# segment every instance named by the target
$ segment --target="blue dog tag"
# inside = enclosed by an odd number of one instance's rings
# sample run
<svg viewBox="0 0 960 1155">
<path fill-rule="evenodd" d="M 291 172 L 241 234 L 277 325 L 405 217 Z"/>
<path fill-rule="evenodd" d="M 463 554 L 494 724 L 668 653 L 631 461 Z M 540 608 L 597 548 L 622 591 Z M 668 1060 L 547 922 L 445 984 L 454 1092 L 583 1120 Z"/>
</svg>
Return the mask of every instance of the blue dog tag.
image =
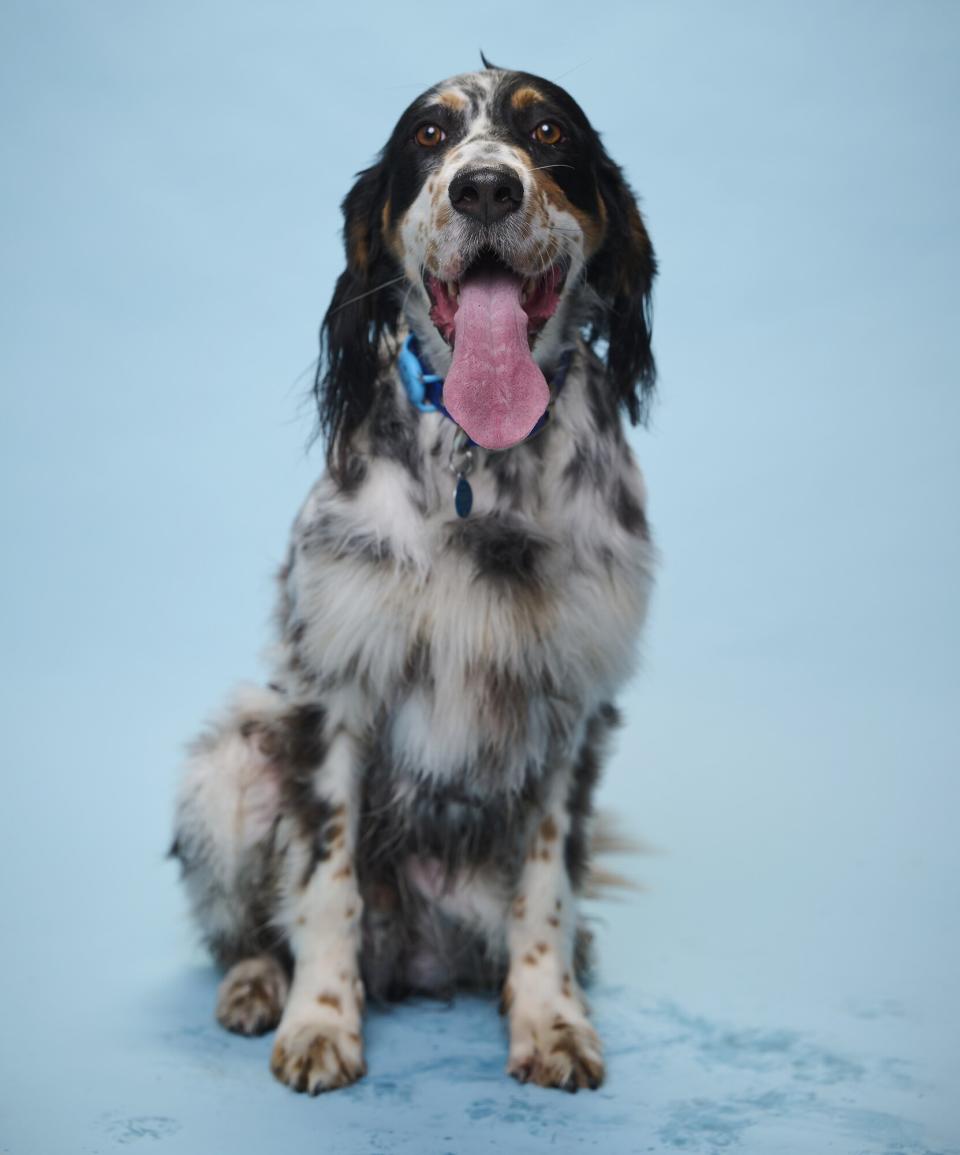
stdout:
<svg viewBox="0 0 960 1155">
<path fill-rule="evenodd" d="M 455 501 L 455 508 L 459 517 L 464 518 L 468 517 L 472 509 L 473 499 L 472 489 L 469 482 L 465 476 L 461 475 L 457 481 L 454 495 Z"/>
</svg>

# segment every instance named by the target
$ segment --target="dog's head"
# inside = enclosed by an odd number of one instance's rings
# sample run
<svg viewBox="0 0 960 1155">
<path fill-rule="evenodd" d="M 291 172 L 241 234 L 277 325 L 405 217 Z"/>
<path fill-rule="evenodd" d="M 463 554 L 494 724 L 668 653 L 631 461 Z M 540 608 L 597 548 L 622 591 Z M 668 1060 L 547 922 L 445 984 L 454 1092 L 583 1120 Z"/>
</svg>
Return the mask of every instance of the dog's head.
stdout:
<svg viewBox="0 0 960 1155">
<path fill-rule="evenodd" d="M 433 368 L 445 375 L 444 405 L 475 442 L 499 450 L 524 440 L 551 400 L 545 376 L 580 330 L 589 343 L 604 342 L 608 385 L 634 422 L 642 418 L 655 375 L 650 343 L 650 291 L 657 263 L 633 194 L 577 103 L 557 85 L 529 74 L 488 67 L 484 71 L 455 77 L 428 90 L 407 108 L 374 166 L 362 172 L 344 202 L 346 263 L 322 326 L 323 355 L 315 384 L 322 427 L 331 445 L 345 445 L 372 405 L 380 369 L 380 341 L 405 314 Z"/>
</svg>

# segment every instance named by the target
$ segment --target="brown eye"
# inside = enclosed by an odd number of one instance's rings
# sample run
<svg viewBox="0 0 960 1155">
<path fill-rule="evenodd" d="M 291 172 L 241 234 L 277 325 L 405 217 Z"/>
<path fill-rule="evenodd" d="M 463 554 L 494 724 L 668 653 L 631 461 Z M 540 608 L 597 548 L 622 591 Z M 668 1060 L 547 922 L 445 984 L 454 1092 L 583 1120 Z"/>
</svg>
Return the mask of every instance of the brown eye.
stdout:
<svg viewBox="0 0 960 1155">
<path fill-rule="evenodd" d="M 415 139 L 418 144 L 427 148 L 432 148 L 438 146 L 445 138 L 445 134 L 441 128 L 433 124 L 426 124 L 419 127 L 415 135 Z"/>
<path fill-rule="evenodd" d="M 556 145 L 564 138 L 560 127 L 552 122 L 545 121 L 538 124 L 533 131 L 532 136 L 538 143 L 546 145 Z"/>
</svg>

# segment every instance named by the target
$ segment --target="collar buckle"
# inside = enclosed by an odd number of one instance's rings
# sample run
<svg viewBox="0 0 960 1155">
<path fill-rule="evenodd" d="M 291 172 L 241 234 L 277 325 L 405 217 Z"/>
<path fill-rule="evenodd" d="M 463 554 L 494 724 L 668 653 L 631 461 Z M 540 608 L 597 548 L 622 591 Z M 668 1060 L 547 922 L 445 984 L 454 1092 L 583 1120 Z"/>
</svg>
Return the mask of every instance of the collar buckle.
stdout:
<svg viewBox="0 0 960 1155">
<path fill-rule="evenodd" d="M 434 412 L 439 410 L 439 397 L 444 379 L 436 374 L 426 371 L 419 354 L 419 347 L 416 336 L 411 332 L 403 342 L 397 360 L 398 369 L 410 402 L 421 412 Z"/>
</svg>

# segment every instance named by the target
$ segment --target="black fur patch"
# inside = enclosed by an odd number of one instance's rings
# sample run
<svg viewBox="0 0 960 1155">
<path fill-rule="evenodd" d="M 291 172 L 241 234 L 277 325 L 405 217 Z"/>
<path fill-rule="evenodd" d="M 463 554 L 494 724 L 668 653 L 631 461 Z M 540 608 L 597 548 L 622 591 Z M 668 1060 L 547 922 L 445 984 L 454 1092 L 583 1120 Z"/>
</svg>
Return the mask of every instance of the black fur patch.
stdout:
<svg viewBox="0 0 960 1155">
<path fill-rule="evenodd" d="M 499 579 L 527 588 L 540 586 L 541 580 L 540 566 L 547 547 L 546 542 L 517 519 L 504 515 L 492 514 L 488 516 L 467 519 L 451 527 L 450 544 L 468 554 L 474 563 L 477 578 Z"/>
<path fill-rule="evenodd" d="M 494 862 L 507 871 L 519 871 L 525 848 L 525 833 L 530 807 L 535 805 L 542 786 L 531 777 L 523 791 L 512 795 L 501 791 L 472 792 L 462 784 L 419 783 L 414 794 L 398 800 L 398 780 L 395 769 L 378 761 L 366 772 L 358 852 L 358 869 L 366 876 L 402 873 L 403 862 L 410 856 L 437 861 L 449 876 L 462 867 L 472 867 Z"/>
<path fill-rule="evenodd" d="M 361 488 L 367 477 L 368 469 L 366 461 L 356 453 L 348 453 L 345 457 L 344 466 L 339 479 L 341 492 L 348 496 L 352 496 Z"/>
<path fill-rule="evenodd" d="M 277 747 L 272 753 L 275 765 L 280 769 L 285 808 L 296 820 L 302 835 L 309 843 L 309 858 L 301 880 L 305 886 L 319 863 L 330 857 L 329 830 L 334 818 L 334 806 L 316 793 L 315 778 L 326 757 L 327 747 L 325 735 L 326 714 L 321 704 L 298 706 L 285 716 L 279 728 L 273 732 Z"/>
<path fill-rule="evenodd" d="M 430 642 L 419 636 L 406 655 L 403 672 L 404 681 L 412 685 L 432 685 L 433 679 L 432 660 Z"/>
<path fill-rule="evenodd" d="M 616 518 L 625 531 L 633 535 L 639 536 L 645 540 L 649 539 L 649 532 L 646 515 L 643 508 L 621 479 L 616 486 L 613 507 Z"/>
<path fill-rule="evenodd" d="M 620 430 L 620 422 L 616 398 L 610 391 L 606 381 L 592 364 L 586 376 L 586 394 L 594 425 L 598 433 L 603 437 Z"/>
<path fill-rule="evenodd" d="M 593 793 L 599 779 L 611 732 L 621 723 L 620 713 L 613 704 L 607 703 L 600 707 L 587 723 L 586 733 L 576 763 L 567 805 L 572 823 L 564 847 L 566 867 L 575 891 L 579 891 L 584 884 L 589 866 L 589 845 L 587 825 L 592 812 Z"/>
<path fill-rule="evenodd" d="M 574 492 L 588 485 L 594 488 L 603 488 L 609 472 L 609 463 L 606 455 L 598 446 L 577 444 L 563 471 L 564 483 Z"/>
<path fill-rule="evenodd" d="M 420 452 L 416 429 L 417 411 L 409 404 L 399 405 L 395 390 L 386 384 L 382 384 L 370 414 L 368 429 L 372 454 L 396 461 L 416 479 L 420 478 Z"/>
</svg>

